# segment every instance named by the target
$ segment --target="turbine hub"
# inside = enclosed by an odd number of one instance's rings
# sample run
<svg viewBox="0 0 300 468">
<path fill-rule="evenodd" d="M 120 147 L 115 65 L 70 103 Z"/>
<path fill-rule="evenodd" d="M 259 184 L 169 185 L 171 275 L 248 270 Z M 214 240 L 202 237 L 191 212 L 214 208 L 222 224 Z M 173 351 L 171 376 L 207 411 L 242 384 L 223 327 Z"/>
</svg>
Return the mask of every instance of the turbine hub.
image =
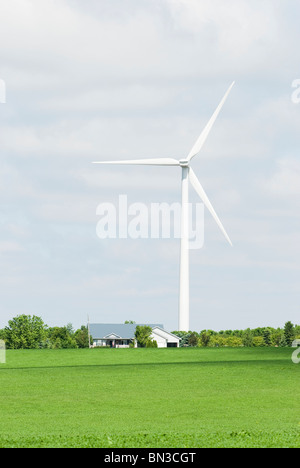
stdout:
<svg viewBox="0 0 300 468">
<path fill-rule="evenodd" d="M 179 161 L 180 166 L 183 167 L 188 167 L 189 165 L 189 161 L 185 159 L 183 159 Z"/>
</svg>

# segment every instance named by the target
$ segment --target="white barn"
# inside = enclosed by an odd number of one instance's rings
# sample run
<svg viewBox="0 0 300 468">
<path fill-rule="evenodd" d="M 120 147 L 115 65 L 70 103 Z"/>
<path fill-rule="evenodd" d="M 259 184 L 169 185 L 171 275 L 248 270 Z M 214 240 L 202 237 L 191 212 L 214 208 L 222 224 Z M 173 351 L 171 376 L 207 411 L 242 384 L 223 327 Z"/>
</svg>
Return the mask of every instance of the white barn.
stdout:
<svg viewBox="0 0 300 468">
<path fill-rule="evenodd" d="M 151 339 L 155 340 L 157 343 L 159 348 L 174 347 L 179 347 L 180 339 L 180 338 L 173 334 L 169 332 L 168 332 L 161 327 L 159 326 L 154 326 L 152 329 Z"/>
<path fill-rule="evenodd" d="M 179 347 L 180 338 L 164 329 L 163 325 L 159 324 L 97 324 L 93 323 L 89 325 L 90 334 L 93 340 L 93 347 L 109 346 L 113 348 L 128 348 L 129 346 L 134 340 L 136 326 L 150 326 L 152 329 L 151 339 L 156 340 L 159 348 L 175 347 Z"/>
</svg>

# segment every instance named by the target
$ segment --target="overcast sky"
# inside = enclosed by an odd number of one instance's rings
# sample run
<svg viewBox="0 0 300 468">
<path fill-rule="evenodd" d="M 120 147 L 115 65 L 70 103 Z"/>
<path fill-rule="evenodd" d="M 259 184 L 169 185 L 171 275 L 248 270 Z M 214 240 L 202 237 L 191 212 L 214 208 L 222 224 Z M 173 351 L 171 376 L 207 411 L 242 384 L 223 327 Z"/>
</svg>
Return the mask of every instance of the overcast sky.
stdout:
<svg viewBox="0 0 300 468">
<path fill-rule="evenodd" d="M 121 323 L 127 320 L 162 324 L 171 331 L 178 327 L 179 239 L 98 239 L 96 207 L 102 202 L 117 203 L 119 194 L 126 194 L 129 203 L 180 202 L 180 168 L 94 166 L 91 161 L 151 157 L 185 158 L 232 81 L 236 83 L 201 153 L 193 161 L 193 168 L 207 192 L 233 243 L 233 249 L 228 245 L 209 213 L 205 210 L 205 241 L 202 249 L 191 251 L 190 280 L 190 326 L 192 330 L 253 328 L 260 326 L 283 326 L 287 319 L 299 324 L 300 306 L 300 105 L 292 100 L 293 81 L 300 78 L 299 29 L 300 6 L 297 0 L 71 0 L 0 0 L 0 78 L 6 83 L 6 104 L 0 104 L 0 328 L 6 326 L 9 319 L 21 314 L 39 315 L 48 326 L 72 324 L 76 329 L 87 321 Z M 197 196 L 191 191 L 191 201 L 198 202 Z"/>
</svg>

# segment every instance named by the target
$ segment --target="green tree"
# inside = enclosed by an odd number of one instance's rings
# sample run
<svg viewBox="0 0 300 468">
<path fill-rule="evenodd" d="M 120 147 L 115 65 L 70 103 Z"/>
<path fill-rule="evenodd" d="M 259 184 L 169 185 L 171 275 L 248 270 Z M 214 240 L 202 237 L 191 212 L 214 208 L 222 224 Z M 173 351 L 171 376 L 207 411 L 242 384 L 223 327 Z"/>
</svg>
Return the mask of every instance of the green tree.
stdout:
<svg viewBox="0 0 300 468">
<path fill-rule="evenodd" d="M 271 335 L 271 346 L 275 346 L 276 347 L 280 346 L 280 344 L 282 340 L 283 333 L 282 329 L 278 328 L 278 329 L 273 331 Z"/>
<path fill-rule="evenodd" d="M 209 342 L 209 347 L 222 347 L 226 346 L 227 340 L 227 338 L 221 334 L 217 334 L 213 336 L 212 336 Z"/>
<path fill-rule="evenodd" d="M 206 331 L 202 331 L 200 335 L 199 342 L 200 346 L 206 347 L 210 345 L 209 344 L 211 338 L 210 334 Z"/>
<path fill-rule="evenodd" d="M 63 327 L 56 327 L 50 328 L 48 333 L 48 337 L 51 343 L 51 348 L 57 349 L 61 349 L 76 348 L 78 347 L 77 343 L 74 337 L 74 335 L 72 331 L 72 326 L 71 328 L 69 323 L 67 326 Z"/>
<path fill-rule="evenodd" d="M 265 328 L 263 332 L 263 338 L 266 346 L 270 346 L 271 344 L 271 330 L 269 328 Z"/>
<path fill-rule="evenodd" d="M 180 338 L 181 338 L 179 346 L 181 347 L 185 347 L 188 346 L 189 333 L 184 331 L 172 331 L 172 333 Z"/>
<path fill-rule="evenodd" d="M 261 336 L 254 336 L 253 339 L 253 346 L 256 347 L 261 347 L 265 346 L 264 338 Z"/>
<path fill-rule="evenodd" d="M 247 328 L 244 332 L 242 338 L 243 345 L 246 347 L 252 347 L 253 345 L 253 334 L 249 327 L 248 330 Z"/>
<path fill-rule="evenodd" d="M 197 333 L 195 332 L 191 332 L 189 335 L 188 342 L 188 346 L 195 347 L 198 345 L 199 338 Z"/>
<path fill-rule="evenodd" d="M 47 326 L 40 317 L 27 315 L 23 314 L 14 318 L 8 322 L 8 327 L 5 328 L 5 339 L 7 348 L 16 349 L 30 349 L 39 348 L 42 342 L 46 339 L 47 335 Z"/>
<path fill-rule="evenodd" d="M 78 348 L 88 348 L 89 346 L 88 328 L 85 326 L 81 326 L 81 328 L 77 330 L 76 331 L 74 334 L 74 339 L 76 342 Z M 89 344 L 92 344 L 92 339 L 91 337 L 91 343 Z"/>
<path fill-rule="evenodd" d="M 285 323 L 283 337 L 285 346 L 291 346 L 294 339 L 295 333 L 294 329 L 294 325 L 289 321 Z"/>
<path fill-rule="evenodd" d="M 135 338 L 139 347 L 145 348 L 146 347 L 157 347 L 156 341 L 156 346 L 152 346 L 151 342 L 153 342 L 150 337 L 152 333 L 152 328 L 149 326 L 137 326 L 135 332 Z"/>
<path fill-rule="evenodd" d="M 242 338 L 233 335 L 229 337 L 227 337 L 226 341 L 226 345 L 229 347 L 242 347 L 243 345 L 243 343 Z"/>
<path fill-rule="evenodd" d="M 149 339 L 146 343 L 146 348 L 156 348 L 158 347 L 157 342 L 158 341 Z"/>
<path fill-rule="evenodd" d="M 6 330 L 4 329 L 0 329 L 0 339 L 6 341 Z"/>
</svg>

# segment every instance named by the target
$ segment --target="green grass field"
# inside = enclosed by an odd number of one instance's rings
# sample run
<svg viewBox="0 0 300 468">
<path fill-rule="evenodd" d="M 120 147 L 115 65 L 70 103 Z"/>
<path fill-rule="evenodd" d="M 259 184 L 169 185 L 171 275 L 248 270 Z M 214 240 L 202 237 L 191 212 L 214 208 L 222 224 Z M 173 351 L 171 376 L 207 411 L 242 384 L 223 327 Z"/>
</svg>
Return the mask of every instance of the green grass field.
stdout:
<svg viewBox="0 0 300 468">
<path fill-rule="evenodd" d="M 1 395 L 0 400 L 0 447 L 120 447 L 141 448 L 253 447 L 300 447 L 300 424 L 299 399 L 300 365 L 293 364 L 291 360 L 292 349 L 283 348 L 242 348 L 230 349 L 180 348 L 175 349 L 11 350 L 7 351 L 6 364 L 0 364 Z"/>
</svg>

